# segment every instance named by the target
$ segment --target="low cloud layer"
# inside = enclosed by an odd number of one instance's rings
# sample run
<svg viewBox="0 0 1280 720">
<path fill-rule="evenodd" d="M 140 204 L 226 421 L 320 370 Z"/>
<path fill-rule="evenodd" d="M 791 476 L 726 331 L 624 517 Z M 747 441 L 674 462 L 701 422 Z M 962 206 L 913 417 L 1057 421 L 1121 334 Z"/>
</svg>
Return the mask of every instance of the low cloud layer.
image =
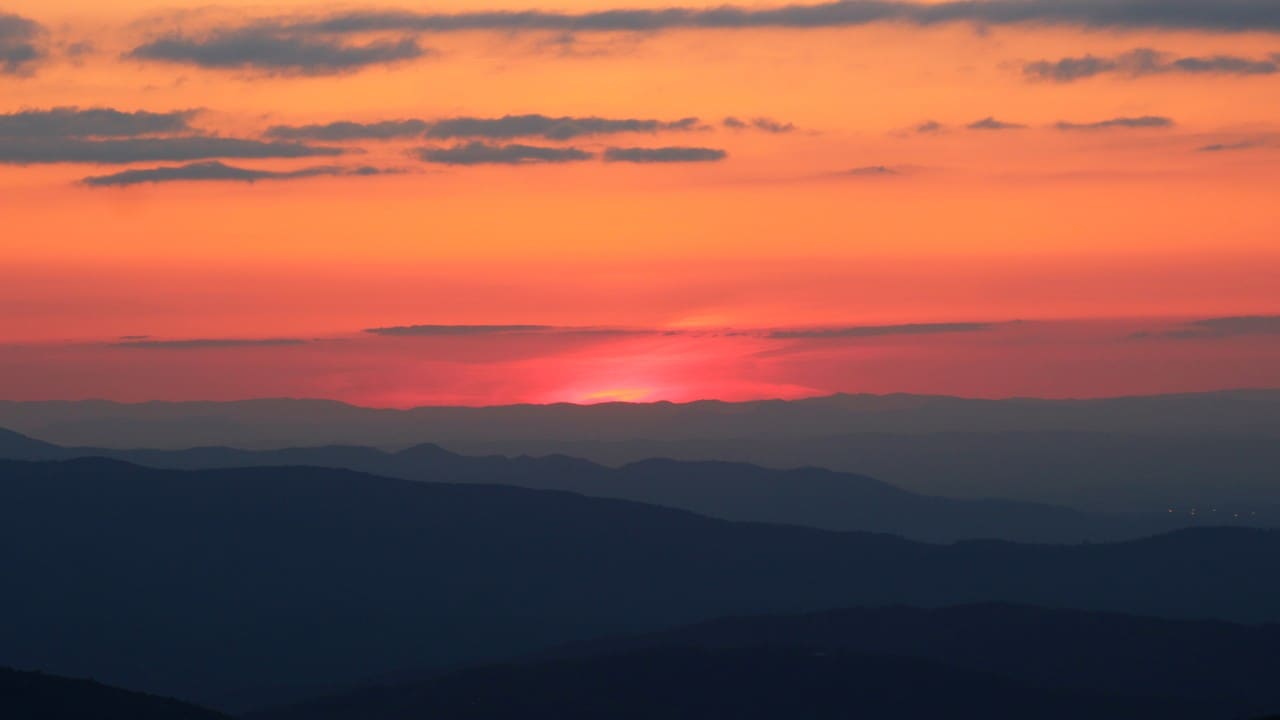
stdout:
<svg viewBox="0 0 1280 720">
<path fill-rule="evenodd" d="M 829 328 L 776 329 L 767 333 L 767 337 L 778 339 L 831 339 L 876 337 L 898 335 L 925 335 L 951 333 L 962 333 L 990 331 L 997 327 L 997 323 L 975 322 L 957 322 L 955 323 L 927 323 Z"/>
<path fill-rule="evenodd" d="M 900 175 L 899 171 L 884 165 L 876 165 L 872 166 L 865 166 L 853 168 L 844 172 L 844 175 L 856 177 L 890 177 Z"/>
<path fill-rule="evenodd" d="M 571 147 L 550 147 L 515 144 L 498 145 L 476 141 L 447 147 L 430 147 L 418 149 L 417 155 L 423 162 L 454 165 L 484 165 L 489 164 L 508 165 L 553 164 L 583 161 L 593 159 L 594 153 Z"/>
<path fill-rule="evenodd" d="M 432 123 L 426 133 L 427 137 L 436 139 L 481 138 L 496 140 L 533 137 L 555 140 L 568 140 L 581 137 L 625 133 L 653 133 L 663 131 L 685 131 L 695 129 L 701 125 L 695 116 L 672 121 L 633 118 L 617 119 L 594 117 L 553 117 L 537 114 L 522 115 L 508 115 L 498 118 L 460 117 L 444 119 Z"/>
<path fill-rule="evenodd" d="M 1239 151 L 1254 149 L 1268 146 L 1268 142 L 1262 139 L 1249 139 L 1237 141 L 1210 144 L 1196 148 L 1196 152 L 1213 153 Z"/>
<path fill-rule="evenodd" d="M 697 117 L 688 117 L 670 121 L 640 118 L 619 118 L 556 116 L 537 114 L 522 114 L 492 118 L 474 117 L 457 117 L 434 120 L 407 119 L 367 123 L 343 121 L 330 123 L 297 126 L 279 125 L 268 129 L 266 136 L 277 139 L 342 141 L 351 140 L 388 140 L 421 137 L 440 140 L 451 139 L 506 140 L 525 138 L 565 141 L 583 137 L 630 133 L 682 132 L 704 128 Z"/>
<path fill-rule="evenodd" d="M 266 180 L 287 180 L 329 176 L 367 176 L 384 174 L 390 171 L 368 166 L 353 167 L 321 166 L 289 171 L 275 171 L 241 168 L 214 161 L 179 166 L 132 170 L 106 175 L 85 178 L 81 183 L 93 187 L 120 187 L 141 184 L 199 181 L 218 181 L 251 182 Z"/>
<path fill-rule="evenodd" d="M 448 337 L 547 332 L 557 330 L 556 326 L 544 325 L 455 325 L 425 324 L 418 325 L 381 327 L 364 329 L 363 333 L 386 336 Z"/>
<path fill-rule="evenodd" d="M 1097 121 L 1081 123 L 1073 122 L 1059 122 L 1055 126 L 1058 130 L 1069 131 L 1091 131 L 1096 130 L 1121 129 L 1171 128 L 1176 124 L 1172 119 L 1160 116 L 1142 116 L 1138 117 L 1120 117 Z"/>
<path fill-rule="evenodd" d="M 1245 76 L 1280 74 L 1280 53 L 1261 59 L 1230 55 L 1192 56 L 1178 56 L 1145 48 L 1139 48 L 1123 54 L 1107 57 L 1089 55 L 1063 58 L 1055 61 L 1042 60 L 1025 64 L 1022 71 L 1030 79 L 1067 83 L 1106 74 L 1117 74 L 1135 78 L 1156 75 L 1180 74 L 1191 75 L 1226 75 Z"/>
<path fill-rule="evenodd" d="M 314 140 L 335 142 L 357 140 L 386 140 L 421 137 L 431 125 L 427 122 L 419 119 L 406 119 L 365 123 L 342 121 L 323 124 L 314 124 L 294 126 L 286 125 L 273 126 L 266 131 L 266 137 L 281 140 Z"/>
<path fill-rule="evenodd" d="M 669 163 L 714 162 L 725 159 L 728 155 L 724 150 L 711 148 L 693 147 L 661 147 L 655 148 L 633 147 L 611 147 L 605 150 L 603 158 L 606 162 L 645 163 Z"/>
<path fill-rule="evenodd" d="M 114 347 L 143 349 L 166 350 L 197 350 L 226 348 L 271 347 L 303 345 L 309 342 L 302 339 L 286 338 L 246 339 L 234 338 L 202 338 L 198 339 L 170 340 L 131 340 L 112 344 Z"/>
<path fill-rule="evenodd" d="M 192 137 L 137 138 L 104 140 L 89 140 L 73 138 L 0 138 L 0 163 L 15 164 L 76 163 L 113 164 L 160 161 L 185 161 L 221 158 L 247 159 L 298 158 L 341 155 L 344 149 L 287 142 L 267 142 L 243 139 L 198 136 Z"/>
<path fill-rule="evenodd" d="M 148 42 L 133 49 L 127 56 L 133 59 L 187 64 L 209 69 L 231 69 L 254 70 L 269 73 L 317 75 L 347 72 L 373 65 L 396 63 L 423 57 L 431 53 L 412 38 L 373 41 L 363 44 L 347 44 L 331 39 L 278 33 L 251 28 L 218 32 L 206 37 L 168 36 Z"/>
<path fill-rule="evenodd" d="M 1026 125 L 1001 121 L 989 116 L 980 120 L 970 123 L 967 128 L 973 130 L 986 130 L 993 131 L 1023 129 Z"/>
<path fill-rule="evenodd" d="M 39 45 L 39 39 L 45 30 L 36 22 L 21 16 L 0 12 L 0 74 L 21 74 L 27 72 L 45 54 Z"/>
<path fill-rule="evenodd" d="M 1136 339 L 1169 339 L 1186 340 L 1230 338 L 1248 336 L 1280 336 L 1280 315 L 1257 315 L 1210 318 L 1187 323 L 1173 330 L 1140 332 L 1132 336 Z"/>
<path fill-rule="evenodd" d="M 129 137 L 186 132 L 191 130 L 189 122 L 195 111 L 154 112 L 142 111 L 126 112 L 108 108 L 92 108 L 60 107 L 47 110 L 28 110 L 7 114 L 0 114 L 0 138 L 62 138 Z"/>
<path fill-rule="evenodd" d="M 753 129 L 774 134 L 780 134 L 792 132 L 796 129 L 793 123 L 779 121 L 766 117 L 757 117 L 746 119 L 730 116 L 721 121 L 723 126 L 730 129 Z"/>
<path fill-rule="evenodd" d="M 984 25 L 1063 25 L 1102 29 L 1155 29 L 1230 32 L 1280 30 L 1280 7 L 1272 0 L 1111 0 L 1003 0 L 927 2 L 897 2 L 890 0 L 844 0 L 814 4 L 796 4 L 765 8 L 736 5 L 642 9 L 607 8 L 580 13 L 529 10 L 438 13 L 391 10 L 364 10 L 341 12 L 322 17 L 271 21 L 262 25 L 277 30 L 331 34 L 361 34 L 375 32 L 410 32 L 437 33 L 466 31 L 649 32 L 673 29 L 824 28 L 859 26 L 890 21 L 925 26 L 962 22 Z"/>
</svg>

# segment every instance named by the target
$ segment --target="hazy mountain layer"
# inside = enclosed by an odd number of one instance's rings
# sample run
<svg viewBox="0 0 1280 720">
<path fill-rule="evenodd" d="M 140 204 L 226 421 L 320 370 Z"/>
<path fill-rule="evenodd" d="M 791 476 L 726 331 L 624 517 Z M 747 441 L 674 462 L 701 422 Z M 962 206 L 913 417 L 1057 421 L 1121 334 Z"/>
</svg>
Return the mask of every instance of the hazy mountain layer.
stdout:
<svg viewBox="0 0 1280 720">
<path fill-rule="evenodd" d="M 48 463 L 0 462 L 0 573 L 8 582 L 0 600 L 0 663 L 80 676 L 227 708 L 302 698 L 388 673 L 482 661 L 609 633 L 644 631 L 726 615 L 800 612 L 825 608 L 902 603 L 928 606 L 995 601 L 1252 622 L 1280 620 L 1280 531 L 1192 530 L 1129 543 L 1057 547 L 983 541 L 944 546 L 915 543 L 890 536 L 735 523 L 636 503 L 509 487 L 408 482 L 335 470 L 286 468 L 184 472 L 149 469 L 104 459 Z"/>
</svg>

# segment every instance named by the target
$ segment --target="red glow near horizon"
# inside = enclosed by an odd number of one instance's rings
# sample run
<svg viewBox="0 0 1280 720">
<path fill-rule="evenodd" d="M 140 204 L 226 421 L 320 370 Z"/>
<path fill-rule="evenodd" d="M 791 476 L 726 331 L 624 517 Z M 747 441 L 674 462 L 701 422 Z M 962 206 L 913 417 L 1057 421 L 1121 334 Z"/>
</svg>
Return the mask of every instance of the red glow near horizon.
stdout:
<svg viewBox="0 0 1280 720">
<path fill-rule="evenodd" d="M 1166 321 L 1075 321 L 1001 324 L 982 331 L 843 337 L 769 337 L 767 333 L 700 331 L 621 333 L 544 332 L 462 337 L 354 337 L 276 346 L 212 347 L 122 347 L 112 344 L 45 344 L 0 346 L 0 396 L 16 400 L 102 398 L 125 401 L 299 397 L 329 398 L 372 407 L 573 403 L 788 399 L 844 392 L 904 392 L 982 397 L 1082 397 L 1280 386 L 1280 337 L 1267 334 L 1195 338 L 1160 335 L 1185 325 Z"/>
</svg>

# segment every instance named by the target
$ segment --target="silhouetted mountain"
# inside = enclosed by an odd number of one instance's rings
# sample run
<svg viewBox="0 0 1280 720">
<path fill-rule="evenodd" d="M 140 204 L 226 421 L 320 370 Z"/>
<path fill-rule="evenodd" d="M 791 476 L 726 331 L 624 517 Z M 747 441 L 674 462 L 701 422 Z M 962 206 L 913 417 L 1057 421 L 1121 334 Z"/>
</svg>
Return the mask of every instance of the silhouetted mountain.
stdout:
<svg viewBox="0 0 1280 720">
<path fill-rule="evenodd" d="M 1215 432 L 1169 435 L 1039 431 L 1033 432 L 868 433 L 815 436 L 770 435 L 659 441 L 643 439 L 608 441 L 581 440 L 517 442 L 503 441 L 457 443 L 455 449 L 468 453 L 535 454 L 562 453 L 614 466 L 654 457 L 688 460 L 731 460 L 775 468 L 818 466 L 844 472 L 867 474 L 920 494 L 961 498 L 1002 498 L 1098 511 L 1147 512 L 1173 509 L 1180 514 L 1217 514 L 1226 518 L 1280 508 L 1280 485 L 1275 482 L 1274 468 L 1280 467 L 1280 443 L 1274 435 Z"/>
<path fill-rule="evenodd" d="M 229 720 L 227 716 L 176 700 L 122 690 L 89 680 L 65 678 L 37 672 L 25 672 L 0 667 L 0 717 L 11 720 Z"/>
<path fill-rule="evenodd" d="M 55 445 L 37 440 L 0 427 L 0 458 L 26 460 L 48 460 L 65 459 L 80 455 L 77 452 Z"/>
<path fill-rule="evenodd" d="M 378 720 L 483 718 L 520 720 L 617 718 L 622 720 L 733 718 L 769 720 L 854 718 L 908 720 L 944 717 L 1013 720 L 1172 718 L 1205 720 L 1236 717 L 1205 703 L 1125 697 L 1027 686 L 999 676 L 953 668 L 916 659 L 780 648 L 717 649 L 667 648 L 618 655 L 477 668 L 443 675 L 411 686 L 381 688 L 251 716 L 255 720 Z"/>
<path fill-rule="evenodd" d="M 1159 512 L 1225 512 L 1230 516 L 1280 508 L 1280 490 L 1272 472 L 1280 463 L 1280 389 L 1089 400 L 981 400 L 915 395 L 845 395 L 790 401 L 518 406 L 480 408 L 428 407 L 403 410 L 362 408 L 319 399 L 125 404 L 104 401 L 0 403 L 0 426 L 63 445 L 174 448 L 217 445 L 257 449 L 333 444 L 397 449 L 430 441 L 469 455 L 565 454 L 615 466 L 655 457 L 746 462 L 771 468 L 818 467 L 875 477 L 919 494 L 971 499 L 996 498 L 1044 503 L 1094 511 Z"/>
<path fill-rule="evenodd" d="M 153 402 L 130 404 L 102 401 L 0 402 L 0 425 L 53 442 L 69 445 L 180 448 L 213 445 L 258 448 L 327 444 L 353 444 L 397 448 L 428 441 L 466 450 L 474 442 L 673 440 L 764 437 L 821 437 L 868 432 L 891 433 L 1067 431 L 1183 435 L 1241 433 L 1280 436 L 1280 390 L 1243 390 L 1239 391 L 1084 400 L 1005 399 L 983 400 L 921 395 L 840 395 L 791 401 L 720 402 L 575 405 L 520 405 L 477 408 L 423 407 L 405 410 L 363 408 L 325 400 L 264 399 L 230 402 Z"/>
<path fill-rule="evenodd" d="M 1001 601 L 1182 617 L 1213 617 L 1252 622 L 1280 620 L 1280 532 L 1222 529 L 1185 531 L 1136 542 L 1059 547 L 984 541 L 936 547 L 881 535 L 726 522 L 648 505 L 508 487 L 410 482 L 324 469 L 284 468 L 187 472 L 156 470 L 102 459 L 44 463 L 0 462 L 0 571 L 7 588 L 0 596 L 0 663 L 92 677 L 117 685 L 184 697 L 213 707 L 246 706 L 268 698 L 239 694 L 254 688 L 273 687 L 272 701 L 354 683 L 390 673 L 476 662 L 612 633 L 645 631 L 727 615 L 786 613 L 862 605 L 932 605 Z"/>
<path fill-rule="evenodd" d="M 1280 625 L 1243 625 L 1211 621 L 1173 620 L 1084 611 L 989 604 L 930 609 L 900 607 L 847 609 L 789 616 L 727 618 L 657 633 L 595 641 L 545 654 L 544 659 L 584 658 L 671 647 L 715 649 L 781 647 L 921 658 L 963 668 L 1005 676 L 1030 685 L 1107 693 L 1199 699 L 1243 717 L 1280 709 L 1280 683 L 1276 683 L 1276 668 L 1280 667 Z"/>
<path fill-rule="evenodd" d="M 336 446 L 262 451 L 213 448 L 182 450 L 119 450 L 95 448 L 60 448 L 31 440 L 31 453 L 21 455 L 22 443 L 9 441 L 10 457 L 25 459 L 107 457 L 158 468 L 199 469 L 266 466 L 311 466 L 340 468 L 398 478 L 436 482 L 505 484 L 536 489 L 566 490 L 592 496 L 625 499 L 683 509 L 729 520 L 803 525 L 825 529 L 882 532 L 924 541 L 947 542 L 963 539 L 989 538 L 1031 542 L 1069 543 L 1134 539 L 1197 525 L 1275 526 L 1280 520 L 1264 509 L 1241 518 L 1225 513 L 1089 513 L 1038 504 L 996 500 L 960 500 L 921 496 L 866 477 L 811 468 L 780 471 L 738 463 L 647 460 L 615 469 L 563 456 L 506 458 L 501 456 L 465 457 L 431 445 L 419 445 L 393 454 L 370 448 Z"/>
</svg>

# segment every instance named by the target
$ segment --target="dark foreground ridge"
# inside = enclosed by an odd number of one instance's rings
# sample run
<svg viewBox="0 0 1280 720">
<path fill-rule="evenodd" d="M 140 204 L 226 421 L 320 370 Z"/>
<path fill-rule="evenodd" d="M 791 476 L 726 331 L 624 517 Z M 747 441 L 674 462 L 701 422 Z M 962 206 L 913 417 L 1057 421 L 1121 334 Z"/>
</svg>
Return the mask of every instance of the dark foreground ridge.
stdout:
<svg viewBox="0 0 1280 720">
<path fill-rule="evenodd" d="M 384 720 L 485 718 L 519 720 L 611 718 L 634 720 L 729 718 L 780 720 L 784 718 L 922 720 L 942 717 L 993 720 L 1051 720 L 1159 718 L 1188 719 L 1230 718 L 1207 703 L 1121 696 L 1028 686 L 999 676 L 954 668 L 924 660 L 783 648 L 710 649 L 663 648 L 595 658 L 488 667 L 447 674 L 411 687 L 379 689 L 253 716 L 251 720 Z"/>
<path fill-rule="evenodd" d="M 1106 693 L 1199 700 L 1246 717 L 1280 708 L 1280 685 L 1275 682 L 1274 668 L 1280 667 L 1280 625 L 1248 625 L 1209 621 L 1173 620 L 1120 614 L 999 604 L 982 604 L 930 609 L 902 607 L 856 608 L 792 615 L 725 618 L 657 633 L 603 639 L 546 653 L 542 659 L 585 658 L 668 647 L 716 649 L 783 647 L 920 658 L 966 669 L 1001 675 L 1031 685 Z"/>
<path fill-rule="evenodd" d="M 1166 616 L 1260 622 L 1280 621 L 1280 532 L 1222 529 L 1189 530 L 1134 542 L 1057 547 L 984 541 L 930 546 L 889 536 L 727 522 L 643 504 L 500 486 L 429 484 L 312 468 L 267 468 L 188 472 L 157 470 L 102 459 L 39 463 L 0 462 L 0 573 L 8 583 L 0 599 L 0 663 L 78 676 L 230 709 L 277 704 L 359 686 L 372 677 L 489 661 L 609 634 L 643 632 L 729 615 L 792 613 L 839 607 L 903 604 L 931 606 L 994 601 Z"/>
<path fill-rule="evenodd" d="M 231 720 L 227 716 L 176 700 L 123 690 L 88 680 L 65 678 L 37 672 L 28 672 L 0 668 L 0 716 L 8 720 L 79 720 L 100 719 L 141 720 Z"/>
</svg>

